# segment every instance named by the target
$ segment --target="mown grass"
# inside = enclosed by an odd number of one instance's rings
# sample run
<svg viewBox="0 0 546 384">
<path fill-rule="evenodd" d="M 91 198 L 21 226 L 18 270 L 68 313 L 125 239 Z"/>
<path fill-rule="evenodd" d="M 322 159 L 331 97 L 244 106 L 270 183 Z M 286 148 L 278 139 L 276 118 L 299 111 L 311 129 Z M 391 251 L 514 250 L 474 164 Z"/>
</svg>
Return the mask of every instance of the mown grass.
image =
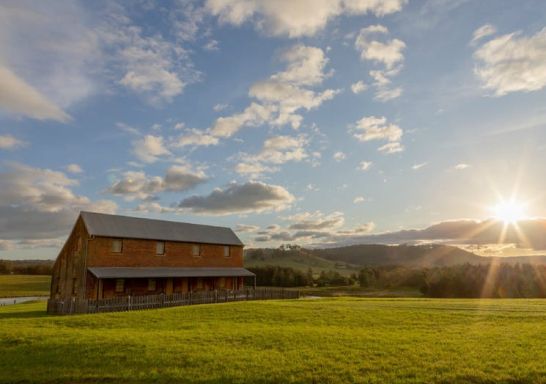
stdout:
<svg viewBox="0 0 546 384">
<path fill-rule="evenodd" d="M 49 294 L 51 277 L 42 275 L 0 275 L 0 297 L 12 297 L 35 296 L 48 296 Z"/>
<path fill-rule="evenodd" d="M 183 307 L 135 312 L 58 317 L 45 315 L 43 303 L 24 304 L 0 308 L 0 383 L 28 382 L 49 383 L 63 382 L 110 383 L 354 383 L 546 383 L 546 300 L 464 300 L 325 298 L 281 301 L 244 302 Z"/>
</svg>

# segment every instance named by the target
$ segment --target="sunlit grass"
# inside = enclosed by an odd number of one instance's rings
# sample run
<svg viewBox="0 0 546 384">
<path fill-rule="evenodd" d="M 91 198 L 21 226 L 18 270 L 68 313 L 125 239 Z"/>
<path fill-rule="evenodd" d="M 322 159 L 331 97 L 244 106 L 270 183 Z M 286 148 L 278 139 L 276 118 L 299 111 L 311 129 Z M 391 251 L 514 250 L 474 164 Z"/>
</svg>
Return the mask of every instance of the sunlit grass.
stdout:
<svg viewBox="0 0 546 384">
<path fill-rule="evenodd" d="M 546 382 L 546 300 L 445 300 L 423 299 L 328 299 L 246 302 L 173 308 L 138 312 L 56 317 L 44 315 L 44 303 L 11 306 L 0 309 L 0 382 L 113 382 L 118 383 L 149 382 L 245 383 L 374 382 Z"/>
<path fill-rule="evenodd" d="M 51 277 L 42 275 L 0 275 L 0 297 L 11 297 L 34 296 L 48 296 L 49 294 Z"/>
</svg>

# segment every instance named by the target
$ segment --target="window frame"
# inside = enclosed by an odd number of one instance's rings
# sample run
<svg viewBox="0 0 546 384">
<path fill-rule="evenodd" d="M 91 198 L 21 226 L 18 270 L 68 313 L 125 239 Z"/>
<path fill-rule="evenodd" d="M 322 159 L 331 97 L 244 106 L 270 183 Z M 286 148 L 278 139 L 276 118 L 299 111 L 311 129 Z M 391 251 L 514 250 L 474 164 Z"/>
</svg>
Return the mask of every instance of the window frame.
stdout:
<svg viewBox="0 0 546 384">
<path fill-rule="evenodd" d="M 116 293 L 124 293 L 125 291 L 125 279 L 119 279 L 119 278 L 115 280 L 115 284 L 114 291 Z M 118 287 L 120 284 L 121 282 L 121 289 L 118 289 Z"/>
<path fill-rule="evenodd" d="M 156 241 L 156 256 L 165 256 L 166 252 L 166 242 L 164 241 Z M 162 244 L 162 252 L 160 253 L 158 252 L 158 248 L 159 244 Z"/>
<path fill-rule="evenodd" d="M 118 254 L 123 253 L 123 239 L 112 239 L 111 244 L 111 253 L 115 253 Z M 116 251 L 114 247 L 114 243 L 115 245 L 117 241 L 120 244 L 119 251 Z"/>
<path fill-rule="evenodd" d="M 223 248 L 223 253 L 225 258 L 231 258 L 231 247 L 227 245 L 224 245 Z M 226 251 L 227 249 L 227 253 L 226 255 Z"/>
<path fill-rule="evenodd" d="M 192 248 L 191 253 L 192 251 L 192 257 L 198 258 L 201 257 L 201 245 L 199 244 L 192 244 Z M 193 251 L 196 249 L 197 249 L 197 254 Z"/>
</svg>

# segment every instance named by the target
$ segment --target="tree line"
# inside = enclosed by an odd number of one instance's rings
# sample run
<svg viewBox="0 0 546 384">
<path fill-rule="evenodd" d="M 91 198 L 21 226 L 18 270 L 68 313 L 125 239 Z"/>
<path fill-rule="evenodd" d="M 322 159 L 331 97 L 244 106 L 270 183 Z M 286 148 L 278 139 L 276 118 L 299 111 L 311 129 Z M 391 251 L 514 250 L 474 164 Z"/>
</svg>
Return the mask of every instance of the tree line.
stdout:
<svg viewBox="0 0 546 384">
<path fill-rule="evenodd" d="M 415 268 L 396 266 L 365 267 L 349 276 L 344 276 L 336 271 L 322 271 L 317 274 L 311 269 L 303 271 L 288 267 L 271 266 L 248 268 L 256 274 L 257 284 L 263 286 L 295 287 L 358 286 L 371 289 L 388 289 L 411 288 L 421 291 L 424 296 L 431 297 L 456 298 L 454 297 L 471 298 L 487 297 L 492 298 L 515 298 L 546 297 L 546 265 L 493 263 L 480 265 L 466 264 L 446 267 L 424 268 Z"/>
<path fill-rule="evenodd" d="M 34 275 L 52 275 L 53 261 L 21 260 L 11 261 L 13 260 L 0 260 L 0 274 L 11 274 Z"/>
</svg>

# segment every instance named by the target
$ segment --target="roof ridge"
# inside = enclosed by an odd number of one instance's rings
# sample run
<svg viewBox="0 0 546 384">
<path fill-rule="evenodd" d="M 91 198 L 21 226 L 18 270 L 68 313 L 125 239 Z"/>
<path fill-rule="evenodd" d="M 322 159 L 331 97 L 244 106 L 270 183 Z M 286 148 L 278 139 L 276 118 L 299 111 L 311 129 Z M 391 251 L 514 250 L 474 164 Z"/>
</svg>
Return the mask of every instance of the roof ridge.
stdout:
<svg viewBox="0 0 546 384">
<path fill-rule="evenodd" d="M 106 213 L 89 211 L 80 211 L 80 215 L 85 214 L 97 215 L 115 217 L 125 218 L 139 220 L 153 221 L 160 222 L 180 224 L 186 224 L 190 225 L 203 226 L 217 228 L 224 228 L 231 229 L 231 227 L 206 224 L 194 223 L 182 221 L 159 219 L 143 217 L 123 215 Z"/>
</svg>

